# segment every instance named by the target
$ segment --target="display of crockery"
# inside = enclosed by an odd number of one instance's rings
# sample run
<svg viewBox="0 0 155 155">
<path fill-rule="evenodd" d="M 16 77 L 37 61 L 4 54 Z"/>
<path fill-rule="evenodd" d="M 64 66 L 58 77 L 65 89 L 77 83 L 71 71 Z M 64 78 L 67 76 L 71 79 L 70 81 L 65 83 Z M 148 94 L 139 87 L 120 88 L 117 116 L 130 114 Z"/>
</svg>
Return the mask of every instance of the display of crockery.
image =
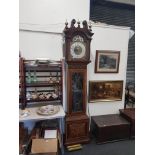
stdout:
<svg viewBox="0 0 155 155">
<path fill-rule="evenodd" d="M 52 96 L 54 99 L 58 98 L 58 95 L 56 93 L 52 92 Z"/>
<path fill-rule="evenodd" d="M 46 93 L 48 94 L 45 94 L 46 99 L 50 99 L 52 95 L 51 93 Z"/>
<path fill-rule="evenodd" d="M 50 59 L 49 64 L 53 65 L 54 64 L 60 64 L 60 62 L 55 60 L 51 60 Z"/>
<path fill-rule="evenodd" d="M 23 117 L 21 118 L 26 117 L 30 115 L 30 111 L 26 109 L 22 110 L 20 112 L 20 117 Z"/>
<path fill-rule="evenodd" d="M 37 66 L 36 62 L 33 60 L 31 61 L 26 61 L 25 64 L 29 66 Z"/>
<path fill-rule="evenodd" d="M 48 64 L 50 61 L 50 59 L 48 58 L 36 58 L 36 63 L 39 64 Z"/>
<path fill-rule="evenodd" d="M 50 105 L 46 105 L 48 106 L 43 106 L 38 108 L 37 113 L 41 115 L 53 115 L 57 113 L 58 111 L 59 113 L 60 108 L 58 106 Z"/>
<path fill-rule="evenodd" d="M 38 95 L 39 99 L 45 99 L 45 94 L 41 93 Z"/>
</svg>

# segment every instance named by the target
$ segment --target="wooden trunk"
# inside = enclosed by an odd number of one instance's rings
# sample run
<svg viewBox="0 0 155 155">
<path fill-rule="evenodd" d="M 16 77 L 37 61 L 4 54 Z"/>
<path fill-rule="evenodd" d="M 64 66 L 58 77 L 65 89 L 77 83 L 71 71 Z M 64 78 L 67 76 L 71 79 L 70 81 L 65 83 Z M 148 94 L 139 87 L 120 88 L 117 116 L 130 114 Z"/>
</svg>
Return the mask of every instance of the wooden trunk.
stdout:
<svg viewBox="0 0 155 155">
<path fill-rule="evenodd" d="M 110 114 L 112 115 L 108 115 L 94 116 L 92 118 L 92 122 L 94 126 L 93 131 L 96 137 L 96 142 L 99 143 L 103 143 L 113 141 L 125 139 L 128 139 L 130 134 L 130 123 L 122 117 L 120 115 L 116 114 Z"/>
</svg>

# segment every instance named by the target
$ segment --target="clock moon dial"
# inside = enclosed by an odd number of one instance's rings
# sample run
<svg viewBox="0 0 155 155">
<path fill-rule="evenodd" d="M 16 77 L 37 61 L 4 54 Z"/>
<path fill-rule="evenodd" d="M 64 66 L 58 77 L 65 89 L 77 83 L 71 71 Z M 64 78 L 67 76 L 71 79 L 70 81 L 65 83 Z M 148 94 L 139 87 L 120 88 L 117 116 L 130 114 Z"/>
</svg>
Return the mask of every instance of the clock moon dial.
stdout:
<svg viewBox="0 0 155 155">
<path fill-rule="evenodd" d="M 86 49 L 84 44 L 80 42 L 75 42 L 71 44 L 70 53 L 71 51 L 71 56 L 74 58 L 83 58 L 85 55 Z"/>
</svg>

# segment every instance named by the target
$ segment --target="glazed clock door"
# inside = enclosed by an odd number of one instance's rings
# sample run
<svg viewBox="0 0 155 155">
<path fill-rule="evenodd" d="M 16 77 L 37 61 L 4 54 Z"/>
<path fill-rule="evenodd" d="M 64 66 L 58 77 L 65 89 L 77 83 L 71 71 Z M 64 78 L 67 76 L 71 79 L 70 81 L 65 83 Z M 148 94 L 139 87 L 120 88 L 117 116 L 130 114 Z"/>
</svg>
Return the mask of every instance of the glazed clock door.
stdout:
<svg viewBox="0 0 155 155">
<path fill-rule="evenodd" d="M 70 69 L 69 71 L 70 77 L 69 75 L 70 79 L 70 82 L 69 80 L 70 85 L 69 90 L 70 88 L 69 103 L 69 113 L 74 115 L 78 114 L 85 113 L 86 105 L 85 107 L 86 101 L 86 71 L 82 69 Z"/>
</svg>

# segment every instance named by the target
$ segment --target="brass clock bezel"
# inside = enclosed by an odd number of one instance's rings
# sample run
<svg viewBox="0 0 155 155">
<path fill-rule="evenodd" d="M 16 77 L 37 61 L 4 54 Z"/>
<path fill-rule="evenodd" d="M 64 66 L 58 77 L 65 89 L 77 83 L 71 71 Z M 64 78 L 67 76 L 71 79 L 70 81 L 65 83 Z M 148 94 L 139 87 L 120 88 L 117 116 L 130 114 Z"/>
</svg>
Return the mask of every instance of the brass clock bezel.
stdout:
<svg viewBox="0 0 155 155">
<path fill-rule="evenodd" d="M 76 41 L 77 42 L 72 42 L 70 46 L 70 52 L 72 59 L 81 59 L 85 57 L 86 55 L 86 47 L 85 43 Z M 76 46 L 80 46 L 82 51 L 81 52 L 80 54 L 77 54 L 75 51 Z"/>
</svg>

